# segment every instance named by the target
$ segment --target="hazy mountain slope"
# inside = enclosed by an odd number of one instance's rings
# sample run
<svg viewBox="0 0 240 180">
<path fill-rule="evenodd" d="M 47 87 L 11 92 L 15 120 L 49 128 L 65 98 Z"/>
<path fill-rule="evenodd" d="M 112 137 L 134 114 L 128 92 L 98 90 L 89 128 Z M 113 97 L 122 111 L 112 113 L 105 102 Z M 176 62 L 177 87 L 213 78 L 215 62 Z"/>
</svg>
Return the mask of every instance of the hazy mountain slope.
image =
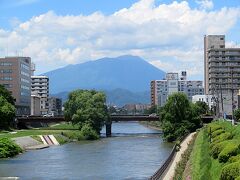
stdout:
<svg viewBox="0 0 240 180">
<path fill-rule="evenodd" d="M 165 73 L 161 70 L 155 67 L 144 60 L 136 56 L 130 56 L 126 55 L 115 58 L 105 58 L 80 64 L 66 66 L 66 67 L 58 69 L 45 73 L 44 75 L 48 76 L 50 81 L 50 93 L 53 94 L 66 91 L 68 92 L 75 89 L 79 88 L 86 89 L 102 89 L 110 91 L 111 90 L 120 88 L 134 92 L 150 91 L 150 81 L 156 79 L 161 79 L 164 77 Z"/>
</svg>

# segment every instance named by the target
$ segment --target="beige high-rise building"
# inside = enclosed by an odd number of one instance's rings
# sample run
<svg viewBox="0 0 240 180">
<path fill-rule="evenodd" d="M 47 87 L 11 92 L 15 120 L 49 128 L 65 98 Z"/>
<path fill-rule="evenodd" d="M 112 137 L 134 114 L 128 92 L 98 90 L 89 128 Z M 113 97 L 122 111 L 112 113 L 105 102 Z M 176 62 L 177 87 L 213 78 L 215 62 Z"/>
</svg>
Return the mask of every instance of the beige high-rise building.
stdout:
<svg viewBox="0 0 240 180">
<path fill-rule="evenodd" d="M 4 85 L 6 89 L 8 89 L 12 95 L 15 99 L 15 105 L 17 110 L 16 114 L 19 115 L 30 115 L 31 97 L 31 58 L 29 57 L 6 57 L 4 58 L 0 58 L 0 84 Z"/>
<path fill-rule="evenodd" d="M 31 76 L 32 82 L 31 87 L 32 95 L 36 95 L 40 97 L 40 111 L 42 115 L 48 114 L 49 108 L 49 104 L 48 100 L 49 96 L 49 78 L 46 76 Z"/>
<path fill-rule="evenodd" d="M 225 48 L 225 36 L 223 35 L 206 35 L 208 36 L 204 36 L 204 82 L 205 94 L 209 94 L 209 64 L 208 55 L 209 57 L 208 50 L 211 49 L 216 49 Z"/>
<path fill-rule="evenodd" d="M 237 94 L 240 87 L 240 48 L 225 48 L 225 35 L 209 35 L 204 37 L 204 68 L 205 90 L 205 94 L 213 95 L 216 101 L 217 109 L 217 114 L 221 116 L 225 113 L 229 115 L 232 115 L 233 110 L 237 107 Z"/>
</svg>

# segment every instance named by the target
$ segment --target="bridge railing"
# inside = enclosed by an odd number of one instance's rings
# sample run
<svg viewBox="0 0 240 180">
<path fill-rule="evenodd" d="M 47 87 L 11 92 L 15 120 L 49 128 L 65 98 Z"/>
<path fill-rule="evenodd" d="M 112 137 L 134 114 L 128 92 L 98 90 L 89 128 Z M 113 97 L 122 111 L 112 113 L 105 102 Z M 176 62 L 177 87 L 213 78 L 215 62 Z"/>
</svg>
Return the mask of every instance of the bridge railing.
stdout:
<svg viewBox="0 0 240 180">
<path fill-rule="evenodd" d="M 170 154 L 163 164 L 149 179 L 150 180 L 158 180 L 162 177 L 166 170 L 169 166 L 171 163 L 177 152 L 176 147 L 178 146 L 175 144 Z M 180 142 L 182 143 L 184 139 L 189 135 L 187 134 L 185 135 L 181 138 L 180 137 Z"/>
</svg>

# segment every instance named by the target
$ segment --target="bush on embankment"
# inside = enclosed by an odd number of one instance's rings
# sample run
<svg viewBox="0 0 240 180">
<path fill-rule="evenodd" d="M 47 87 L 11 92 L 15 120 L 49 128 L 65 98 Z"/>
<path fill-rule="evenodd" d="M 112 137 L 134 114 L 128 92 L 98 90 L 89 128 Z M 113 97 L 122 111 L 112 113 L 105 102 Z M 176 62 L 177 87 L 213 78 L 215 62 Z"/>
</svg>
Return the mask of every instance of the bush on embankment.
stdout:
<svg viewBox="0 0 240 180">
<path fill-rule="evenodd" d="M 84 124 L 81 129 L 80 131 L 74 131 L 64 132 L 61 134 L 67 137 L 72 140 L 79 140 L 77 141 L 84 140 L 95 140 L 100 138 L 100 137 L 95 130 L 92 129 L 90 125 L 86 124 Z"/>
<path fill-rule="evenodd" d="M 233 126 L 228 122 L 218 121 L 208 125 L 207 128 L 202 128 L 196 140 L 193 150 L 191 154 L 191 179 L 208 179 L 213 180 L 217 179 L 224 180 L 230 180 L 240 178 L 240 126 Z M 202 141 L 198 140 L 202 138 Z"/>
<path fill-rule="evenodd" d="M 0 158 L 5 158 L 12 157 L 22 152 L 22 149 L 17 145 L 10 139 L 6 138 L 1 138 L 0 141 Z"/>
</svg>

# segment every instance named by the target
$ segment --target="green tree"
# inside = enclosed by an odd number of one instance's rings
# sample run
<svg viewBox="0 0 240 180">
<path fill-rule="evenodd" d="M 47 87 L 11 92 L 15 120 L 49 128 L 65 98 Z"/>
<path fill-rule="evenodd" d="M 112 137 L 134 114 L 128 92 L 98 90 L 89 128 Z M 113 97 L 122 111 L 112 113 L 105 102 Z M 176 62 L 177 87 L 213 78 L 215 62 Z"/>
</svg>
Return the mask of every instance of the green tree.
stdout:
<svg viewBox="0 0 240 180">
<path fill-rule="evenodd" d="M 0 129 L 8 129 L 10 125 L 10 124 L 13 119 L 15 115 L 15 108 L 12 104 L 7 101 L 7 99 L 1 95 L 0 96 Z"/>
<path fill-rule="evenodd" d="M 3 96 L 10 104 L 14 105 L 15 104 L 15 100 L 7 89 L 2 85 L 0 85 L 0 96 Z"/>
<path fill-rule="evenodd" d="M 105 104 L 106 100 L 105 94 L 101 92 L 98 92 L 94 90 L 77 90 L 70 93 L 68 101 L 64 104 L 65 110 L 64 114 L 66 119 L 70 120 L 74 124 L 78 124 L 81 130 L 83 126 L 87 124 L 94 130 L 98 133 L 100 133 L 101 129 L 104 124 L 104 121 L 107 121 L 109 117 L 107 107 Z"/>
<path fill-rule="evenodd" d="M 208 114 L 209 112 L 209 107 L 206 103 L 201 101 L 198 101 L 194 104 L 192 105 L 196 107 L 194 107 L 198 114 L 199 115 Z"/>
<path fill-rule="evenodd" d="M 165 105 L 161 110 L 160 117 L 162 123 L 162 127 L 164 134 L 164 138 L 168 141 L 173 141 L 189 132 L 193 131 L 198 127 L 200 126 L 200 119 L 198 113 L 193 111 L 192 105 L 190 103 L 187 97 L 184 93 L 175 93 L 170 96 L 169 96 L 167 101 Z"/>
<path fill-rule="evenodd" d="M 236 121 L 240 121 L 240 109 L 238 109 L 234 111 L 234 117 Z"/>
</svg>

